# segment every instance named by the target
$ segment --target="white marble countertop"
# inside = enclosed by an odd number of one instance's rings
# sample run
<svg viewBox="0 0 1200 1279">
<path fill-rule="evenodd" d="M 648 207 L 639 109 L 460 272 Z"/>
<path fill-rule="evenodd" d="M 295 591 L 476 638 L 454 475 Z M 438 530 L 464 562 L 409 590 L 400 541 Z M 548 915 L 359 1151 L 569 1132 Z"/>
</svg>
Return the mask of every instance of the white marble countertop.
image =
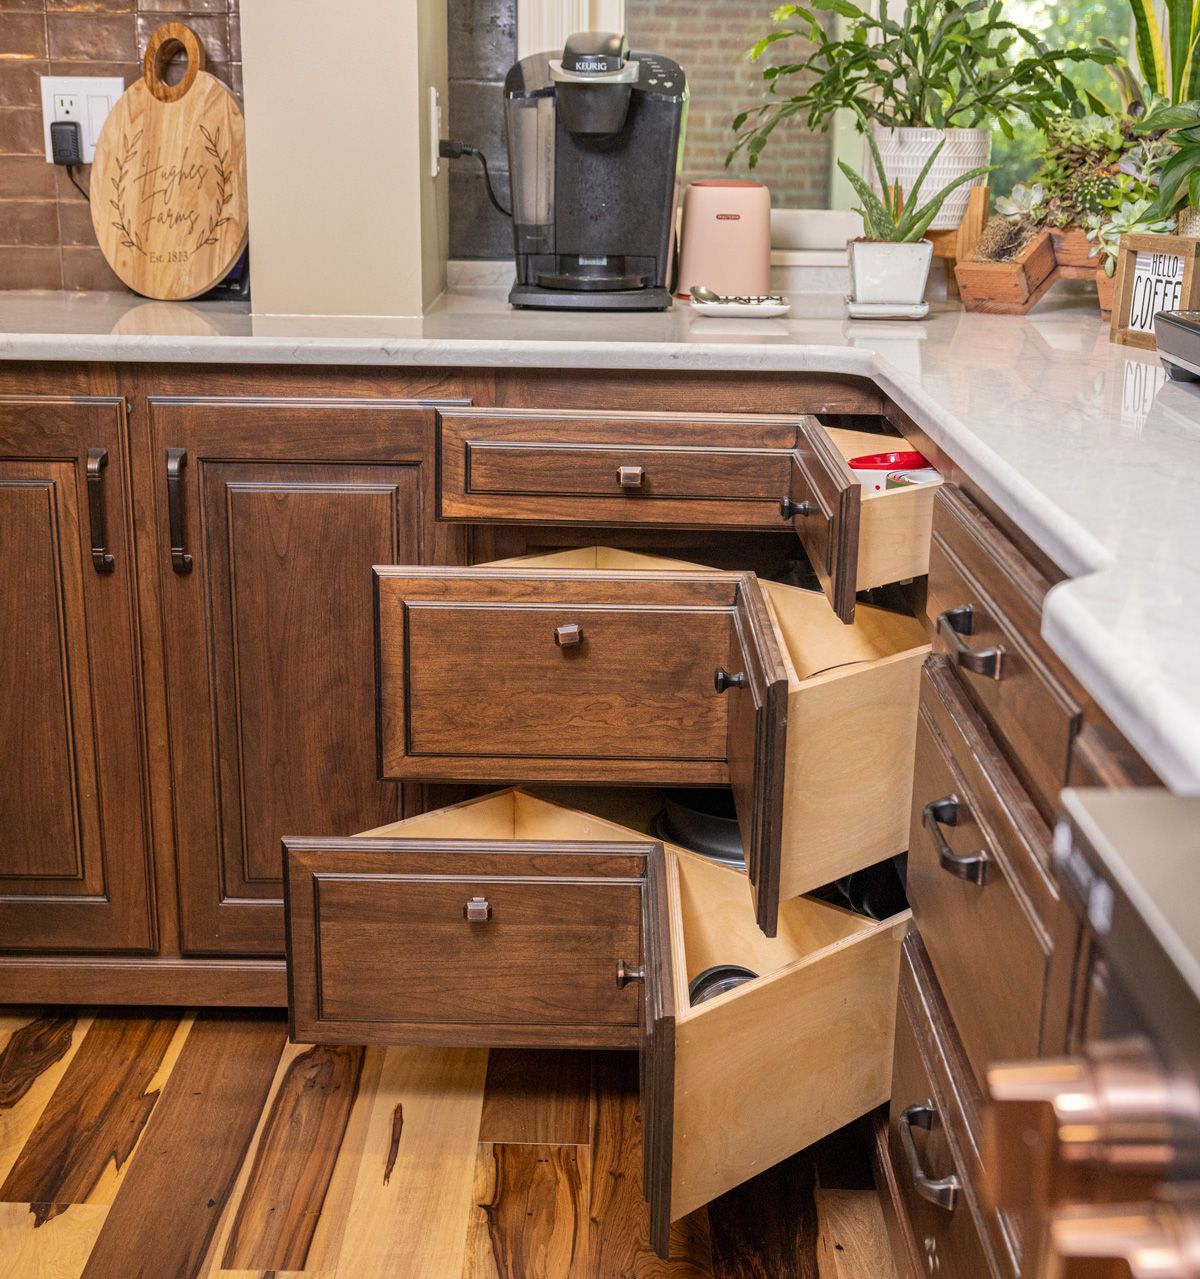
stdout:
<svg viewBox="0 0 1200 1279">
<path fill-rule="evenodd" d="M 585 315 L 510 311 L 499 291 L 448 293 L 425 317 L 412 319 L 253 317 L 238 303 L 157 304 L 121 294 L 0 293 L 0 356 L 6 359 L 430 365 L 822 371 L 870 375 L 1072 579 L 1052 588 L 1042 623 L 1046 640 L 1171 788 L 1200 795 L 1200 679 L 1194 678 L 1200 635 L 1200 390 L 1167 382 L 1155 356 L 1109 343 L 1092 301 L 1052 295 L 1026 318 L 972 315 L 942 304 L 922 323 L 848 321 L 838 297 L 801 294 L 787 320 L 721 320 L 696 317 L 683 308 L 660 314 Z"/>
</svg>

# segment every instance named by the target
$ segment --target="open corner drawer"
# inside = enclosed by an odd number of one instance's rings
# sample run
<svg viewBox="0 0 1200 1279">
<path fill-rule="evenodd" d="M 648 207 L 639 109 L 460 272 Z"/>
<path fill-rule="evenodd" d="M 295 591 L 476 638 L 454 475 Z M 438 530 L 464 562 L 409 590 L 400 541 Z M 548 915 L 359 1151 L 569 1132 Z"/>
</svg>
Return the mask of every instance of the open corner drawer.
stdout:
<svg viewBox="0 0 1200 1279">
<path fill-rule="evenodd" d="M 838 616 L 848 624 L 855 618 L 857 592 L 927 574 L 929 567 L 934 495 L 942 480 L 900 488 L 867 489 L 847 463 L 853 458 L 911 446 L 902 438 L 822 425 L 815 417 L 799 418 L 797 446 L 793 455 L 788 498 L 782 509 L 791 521 Z"/>
<path fill-rule="evenodd" d="M 865 606 L 849 627 L 837 621 L 821 594 L 676 561 L 602 548 L 588 548 L 470 568 L 376 568 L 380 776 L 403 780 L 709 785 L 732 786 L 760 927 L 774 936 L 780 902 L 906 849 L 920 665 L 930 646 L 917 620 Z"/>
<path fill-rule="evenodd" d="M 900 951 L 908 913 L 878 923 L 812 898 L 792 900 L 780 907 L 778 936 L 766 939 L 756 925 L 739 873 L 598 817 L 510 789 L 347 839 L 284 841 L 289 989 L 293 1037 L 301 1042 L 640 1047 L 646 1178 L 654 1245 L 665 1256 L 671 1222 L 888 1100 Z M 692 1007 L 687 984 L 715 964 L 741 964 L 758 976 Z"/>
</svg>

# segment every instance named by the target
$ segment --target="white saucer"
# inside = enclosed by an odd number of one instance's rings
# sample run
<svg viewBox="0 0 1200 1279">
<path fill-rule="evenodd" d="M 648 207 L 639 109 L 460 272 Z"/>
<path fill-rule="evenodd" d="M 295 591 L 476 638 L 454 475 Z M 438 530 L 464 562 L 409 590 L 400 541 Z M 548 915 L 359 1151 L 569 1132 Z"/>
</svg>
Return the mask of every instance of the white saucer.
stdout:
<svg viewBox="0 0 1200 1279">
<path fill-rule="evenodd" d="M 786 301 L 767 301 L 746 303 L 730 301 L 722 302 L 698 302 L 692 299 L 689 303 L 691 311 L 699 315 L 730 318 L 770 318 L 786 315 L 790 310 L 790 304 Z"/>
<path fill-rule="evenodd" d="M 917 320 L 925 318 L 929 311 L 928 301 L 913 305 L 874 303 L 858 303 L 846 298 L 847 311 L 851 318 L 864 319 L 883 319 L 887 318 Z"/>
</svg>

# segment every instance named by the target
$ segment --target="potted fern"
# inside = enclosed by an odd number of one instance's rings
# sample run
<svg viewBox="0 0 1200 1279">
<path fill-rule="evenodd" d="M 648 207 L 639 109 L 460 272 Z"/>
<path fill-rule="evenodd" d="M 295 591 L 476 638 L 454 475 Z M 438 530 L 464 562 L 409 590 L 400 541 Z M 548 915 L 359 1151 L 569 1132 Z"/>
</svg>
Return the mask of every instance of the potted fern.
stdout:
<svg viewBox="0 0 1200 1279">
<path fill-rule="evenodd" d="M 944 139 L 930 153 L 906 196 L 899 184 L 890 180 L 874 137 L 868 131 L 866 135 L 880 191 L 877 196 L 866 179 L 841 160 L 839 166 L 862 203 L 855 211 L 862 217 L 865 235 L 848 243 L 853 312 L 855 307 L 915 308 L 923 304 L 933 245 L 925 236 L 951 192 L 989 172 L 989 166 L 979 166 L 955 176 L 923 204 L 919 202 L 922 187 L 944 144 Z"/>
</svg>

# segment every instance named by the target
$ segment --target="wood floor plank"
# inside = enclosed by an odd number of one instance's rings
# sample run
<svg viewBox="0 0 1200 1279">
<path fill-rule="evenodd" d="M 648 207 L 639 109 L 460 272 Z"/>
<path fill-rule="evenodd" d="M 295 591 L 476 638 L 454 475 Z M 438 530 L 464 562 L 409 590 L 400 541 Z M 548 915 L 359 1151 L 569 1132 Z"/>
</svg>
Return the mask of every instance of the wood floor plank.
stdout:
<svg viewBox="0 0 1200 1279">
<path fill-rule="evenodd" d="M 589 1143 L 593 1053 L 550 1050 L 492 1049 L 490 1053 L 480 1132 L 480 1142 L 505 1144 L 526 1143 L 541 1145 L 585 1144 Z"/>
<path fill-rule="evenodd" d="M 85 1279 L 196 1279 L 259 1120 L 286 1038 L 286 1025 L 278 1016 L 205 1012 L 198 1015 L 151 1116 L 146 1134 L 117 1194 L 83 1273 Z M 170 1204 L 169 1218 L 153 1207 Z"/>
<path fill-rule="evenodd" d="M 37 1226 L 29 1205 L 2 1203 L 0 1207 L 0 1279 L 78 1279 L 110 1209 L 105 1205 L 81 1204 L 64 1206 L 62 1212 L 44 1217 L 44 1224 Z"/>
<path fill-rule="evenodd" d="M 767 1170 L 709 1204 L 708 1212 L 712 1249 L 712 1272 L 715 1279 L 821 1279 L 818 1255 L 819 1229 L 816 1206 L 816 1176 L 811 1152 L 805 1151 Z"/>
<path fill-rule="evenodd" d="M 337 1261 L 338 1279 L 447 1279 L 462 1272 L 487 1062 L 486 1050 L 388 1048 L 375 1093 Z"/>
<path fill-rule="evenodd" d="M 365 1050 L 360 1047 L 312 1046 L 294 1057 L 267 1113 L 266 1125 L 258 1144 L 248 1182 L 237 1208 L 222 1265 L 229 1270 L 303 1270 L 358 1088 Z"/>
<path fill-rule="evenodd" d="M 708 1279 L 711 1273 L 710 1248 L 707 1216 L 703 1208 L 672 1225 L 669 1260 L 661 1260 L 650 1246 L 648 1209 L 642 1186 L 642 1129 L 638 1091 L 638 1067 L 635 1053 L 596 1053 L 595 1058 L 595 1090 L 589 1188 L 591 1274 L 598 1279 Z"/>
<path fill-rule="evenodd" d="M 11 1016 L 0 1019 L 0 1178 L 6 1177 L 19 1155 L 90 1026 L 92 1018 L 55 1014 L 32 1016 Z"/>
<path fill-rule="evenodd" d="M 38 1226 L 70 1204 L 112 1201 L 95 1193 L 110 1168 L 119 1174 L 139 1140 L 160 1094 L 151 1085 L 178 1030 L 180 1017 L 98 1015 L 93 1021 L 0 1189 L 0 1201 L 29 1203 Z M 111 1192 L 117 1183 L 110 1178 L 106 1186 Z"/>
<path fill-rule="evenodd" d="M 475 1182 L 463 1279 L 591 1279 L 587 1198 L 589 1150 L 585 1145 L 548 1146 L 481 1143 L 478 1149 Z"/>
<path fill-rule="evenodd" d="M 818 1253 L 820 1279 L 898 1279 L 881 1203 L 875 1190 L 826 1190 L 819 1188 L 816 1198 L 820 1234 Z"/>
</svg>

